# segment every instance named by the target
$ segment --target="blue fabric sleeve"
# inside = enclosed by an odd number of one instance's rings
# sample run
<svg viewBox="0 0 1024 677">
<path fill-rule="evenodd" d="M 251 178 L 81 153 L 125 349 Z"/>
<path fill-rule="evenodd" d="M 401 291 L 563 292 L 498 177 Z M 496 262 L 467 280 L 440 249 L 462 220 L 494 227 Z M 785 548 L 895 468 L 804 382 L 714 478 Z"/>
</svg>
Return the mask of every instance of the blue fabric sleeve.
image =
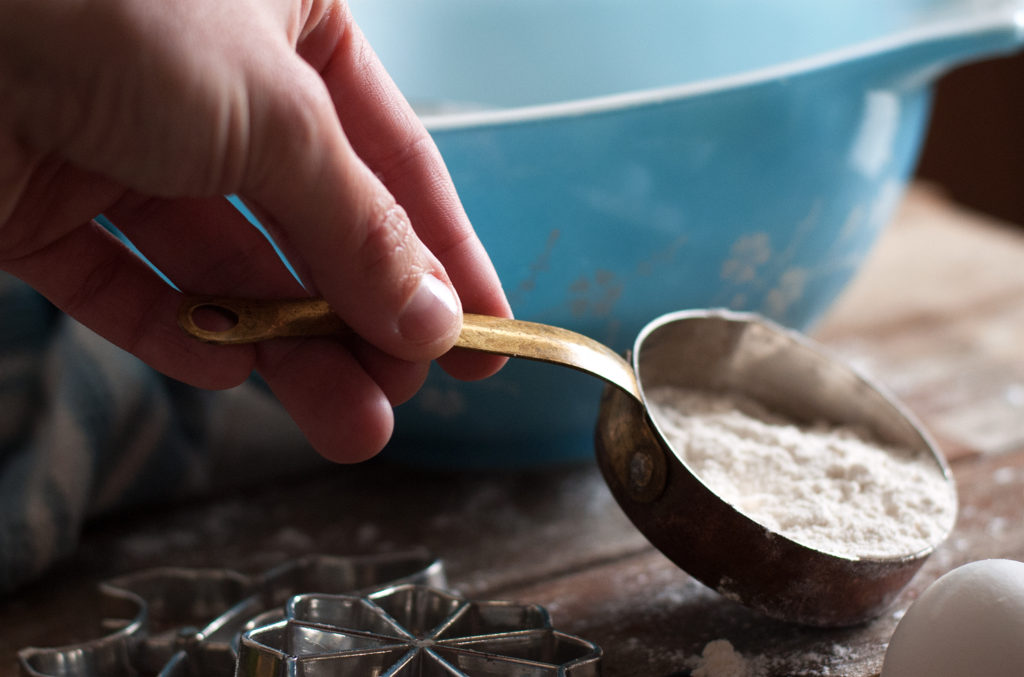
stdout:
<svg viewBox="0 0 1024 677">
<path fill-rule="evenodd" d="M 84 523 L 91 517 L 138 504 L 201 495 L 325 464 L 310 448 L 266 387 L 255 377 L 236 389 L 214 392 L 200 391 L 163 376 L 61 313 L 21 282 L 0 272 L 0 594 L 35 578 L 55 561 L 73 551 Z"/>
</svg>

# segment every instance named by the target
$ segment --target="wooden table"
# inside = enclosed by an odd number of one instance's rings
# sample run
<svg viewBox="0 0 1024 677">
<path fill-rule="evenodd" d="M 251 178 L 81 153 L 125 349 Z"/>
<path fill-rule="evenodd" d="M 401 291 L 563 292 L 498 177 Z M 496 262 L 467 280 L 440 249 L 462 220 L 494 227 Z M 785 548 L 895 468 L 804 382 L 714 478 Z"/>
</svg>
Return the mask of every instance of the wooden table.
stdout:
<svg viewBox="0 0 1024 677">
<path fill-rule="evenodd" d="M 248 568 L 273 558 L 314 552 L 343 554 L 424 546 L 445 559 L 450 585 L 471 598 L 516 600 L 546 606 L 559 629 L 597 642 L 605 650 L 605 676 L 686 675 L 709 640 L 727 639 L 765 675 L 877 676 L 888 639 L 901 612 L 927 583 L 958 564 L 985 557 L 1024 558 L 1024 232 L 959 209 L 917 185 L 861 275 L 814 335 L 889 386 L 924 421 L 949 457 L 960 489 L 961 513 L 955 533 L 928 562 L 890 612 L 867 626 L 842 630 L 810 630 L 764 619 L 700 586 L 649 546 L 621 513 L 593 465 L 518 472 L 426 473 L 375 463 L 345 467 L 265 489 L 110 519 L 90 526 L 77 553 L 38 584 L 0 602 L 0 675 L 16 674 L 15 650 L 30 644 L 58 644 L 92 637 L 90 617 L 97 582 L 115 574 L 163 564 Z"/>
</svg>

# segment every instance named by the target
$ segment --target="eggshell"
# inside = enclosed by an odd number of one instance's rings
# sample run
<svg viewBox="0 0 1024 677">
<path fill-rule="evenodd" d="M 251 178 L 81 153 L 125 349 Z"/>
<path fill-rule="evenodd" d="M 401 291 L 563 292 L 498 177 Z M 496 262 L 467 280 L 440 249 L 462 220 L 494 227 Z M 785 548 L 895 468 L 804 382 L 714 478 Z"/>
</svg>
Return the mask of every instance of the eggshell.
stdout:
<svg viewBox="0 0 1024 677">
<path fill-rule="evenodd" d="M 1024 563 L 1005 559 L 978 560 L 952 570 L 931 584 L 910 607 L 897 626 L 886 652 L 881 677 L 1021 677 L 1024 673 Z"/>
</svg>

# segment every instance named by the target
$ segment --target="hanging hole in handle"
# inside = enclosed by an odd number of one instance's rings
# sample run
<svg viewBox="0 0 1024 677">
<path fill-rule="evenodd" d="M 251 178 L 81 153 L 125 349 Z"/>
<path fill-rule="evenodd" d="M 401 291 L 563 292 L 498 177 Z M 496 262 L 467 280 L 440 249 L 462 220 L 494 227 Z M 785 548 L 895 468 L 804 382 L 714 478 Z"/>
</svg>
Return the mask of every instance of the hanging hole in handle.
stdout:
<svg viewBox="0 0 1024 677">
<path fill-rule="evenodd" d="M 240 321 L 239 315 L 231 309 L 211 303 L 204 303 L 192 307 L 189 312 L 189 317 L 193 325 L 205 332 L 212 333 L 220 333 L 227 332 L 237 327 Z"/>
<path fill-rule="evenodd" d="M 323 299 L 306 298 L 277 300 L 259 300 L 217 297 L 187 297 L 179 308 L 178 323 L 185 332 L 205 342 L 223 345 L 253 343 L 276 338 L 303 336 L 323 336 L 349 332 L 348 327 Z"/>
<path fill-rule="evenodd" d="M 178 324 L 185 332 L 202 341 L 221 345 L 245 342 L 247 330 L 245 326 L 248 322 L 245 308 L 237 306 L 233 303 L 214 298 L 187 298 L 180 306 L 178 312 Z"/>
</svg>

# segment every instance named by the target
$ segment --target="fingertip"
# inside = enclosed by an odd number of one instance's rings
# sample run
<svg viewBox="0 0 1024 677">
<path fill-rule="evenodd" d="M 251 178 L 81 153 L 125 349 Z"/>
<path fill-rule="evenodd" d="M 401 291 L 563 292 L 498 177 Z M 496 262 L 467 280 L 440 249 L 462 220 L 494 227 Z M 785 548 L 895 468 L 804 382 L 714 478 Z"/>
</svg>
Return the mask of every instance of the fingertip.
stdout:
<svg viewBox="0 0 1024 677">
<path fill-rule="evenodd" d="M 362 401 L 357 409 L 346 412 L 344 418 L 359 422 L 354 425 L 345 425 L 340 415 L 325 425 L 304 426 L 299 416 L 296 420 L 307 435 L 307 439 L 318 453 L 326 459 L 336 463 L 345 464 L 359 463 L 375 456 L 387 445 L 393 433 L 394 419 L 392 408 L 387 398 L 383 396 Z"/>
<path fill-rule="evenodd" d="M 473 381 L 485 379 L 495 375 L 507 364 L 509 358 L 498 355 L 490 355 L 459 348 L 455 348 L 437 360 L 439 365 L 452 377 L 463 381 Z"/>
<path fill-rule="evenodd" d="M 473 381 L 485 379 L 495 375 L 508 363 L 508 357 L 483 353 L 460 348 L 454 348 L 437 360 L 438 364 L 452 377 L 464 381 Z M 513 313 L 492 268 L 483 268 L 493 273 L 479 285 L 492 293 L 484 294 L 471 284 L 469 288 L 471 294 L 477 294 L 468 298 L 463 293 L 463 306 L 470 312 L 496 317 L 513 318 Z"/>
<path fill-rule="evenodd" d="M 259 371 L 271 389 L 313 447 L 326 459 L 340 463 L 355 463 L 368 459 L 380 452 L 390 439 L 394 423 L 393 410 L 386 394 L 339 342 L 324 338 L 278 339 L 259 344 L 257 362 Z"/>
<path fill-rule="evenodd" d="M 357 338 L 348 343 L 348 347 L 370 377 L 378 384 L 392 406 L 397 406 L 411 399 L 422 386 L 429 374 L 430 362 L 409 362 L 396 358 Z"/>
</svg>

